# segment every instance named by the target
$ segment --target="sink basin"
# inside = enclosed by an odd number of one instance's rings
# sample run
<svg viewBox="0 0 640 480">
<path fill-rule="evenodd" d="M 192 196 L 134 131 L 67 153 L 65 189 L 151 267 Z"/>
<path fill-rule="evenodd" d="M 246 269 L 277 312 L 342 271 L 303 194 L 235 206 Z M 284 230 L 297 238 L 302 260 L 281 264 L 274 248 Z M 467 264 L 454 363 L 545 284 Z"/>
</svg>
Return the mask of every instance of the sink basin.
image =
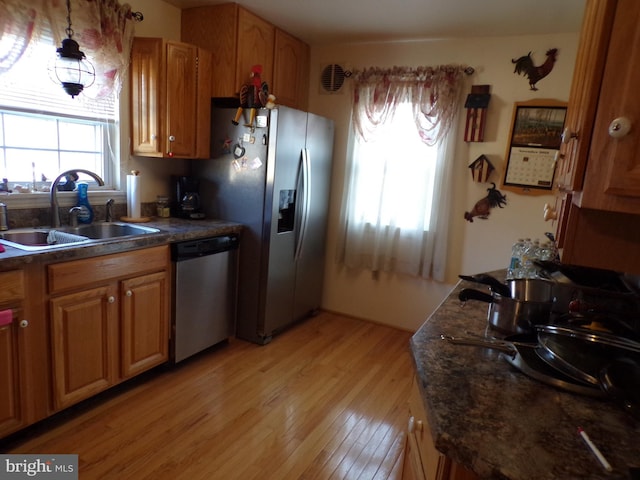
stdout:
<svg viewBox="0 0 640 480">
<path fill-rule="evenodd" d="M 108 223 L 96 223 L 85 225 L 80 225 L 77 227 L 64 227 L 57 230 L 86 237 L 90 239 L 104 239 L 127 236 L 155 233 L 160 231 L 155 228 L 123 223 Z"/>
<path fill-rule="evenodd" d="M 88 237 L 54 231 L 47 228 L 39 228 L 37 229 L 18 229 L 2 232 L 0 232 L 0 242 L 16 248 L 33 251 L 61 247 L 73 243 L 79 243 L 89 241 Z"/>
<path fill-rule="evenodd" d="M 62 227 L 55 229 L 45 227 L 41 228 L 17 229 L 0 232 L 0 243 L 24 250 L 33 251 L 52 249 L 76 244 L 121 237 L 134 236 L 159 232 L 156 228 L 120 223 L 96 223 L 74 227 Z"/>
</svg>

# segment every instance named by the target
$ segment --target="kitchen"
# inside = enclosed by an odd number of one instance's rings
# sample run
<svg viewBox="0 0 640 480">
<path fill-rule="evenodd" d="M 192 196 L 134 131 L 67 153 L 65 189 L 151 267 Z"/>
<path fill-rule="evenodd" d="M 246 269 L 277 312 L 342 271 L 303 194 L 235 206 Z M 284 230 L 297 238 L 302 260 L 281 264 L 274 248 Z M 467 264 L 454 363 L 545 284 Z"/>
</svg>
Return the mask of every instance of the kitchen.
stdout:
<svg viewBox="0 0 640 480">
<path fill-rule="evenodd" d="M 512 243 L 519 236 L 538 237 L 552 228 L 542 218 L 543 204 L 555 202 L 553 197 L 531 197 L 509 194 L 509 205 L 503 210 L 494 212 L 488 221 L 465 224 L 461 215 L 478 198 L 484 194 L 484 187 L 470 182 L 466 164 L 481 153 L 488 153 L 501 158 L 508 133 L 508 125 L 512 103 L 532 98 L 551 98 L 564 100 L 568 98 L 578 40 L 575 32 L 538 36 L 513 36 L 507 41 L 503 38 L 476 39 L 472 42 L 458 39 L 435 45 L 430 42 L 413 42 L 406 44 L 327 46 L 312 49 L 310 109 L 332 117 L 348 111 L 344 95 L 322 96 L 313 83 L 319 76 L 320 66 L 332 62 L 343 62 L 354 67 L 369 64 L 396 64 L 402 57 L 405 64 L 422 64 L 427 56 L 432 63 L 457 61 L 474 65 L 477 71 L 474 83 L 492 83 L 494 95 L 488 126 L 488 141 L 478 145 L 461 144 L 462 151 L 467 152 L 460 161 L 458 176 L 462 180 L 453 210 L 460 212 L 460 228 L 452 240 L 460 247 L 451 250 L 464 252 L 461 256 L 452 259 L 447 284 L 384 276 L 374 281 L 369 275 L 343 271 L 333 263 L 335 230 L 329 232 L 329 247 L 323 308 L 387 324 L 414 332 L 450 291 L 457 274 L 489 271 L 506 265 Z M 536 93 L 529 91 L 524 80 L 514 75 L 510 63 L 511 58 L 534 48 L 539 52 L 553 46 L 559 48 L 561 55 L 553 73 Z M 140 34 L 145 35 L 144 29 L 150 28 L 149 36 L 162 36 L 179 39 L 178 11 L 169 5 L 160 7 L 154 2 L 132 2 L 134 8 L 144 12 L 146 19 L 140 26 Z M 157 163 L 134 157 L 129 165 L 151 176 L 157 174 L 162 179 L 171 171 L 162 172 Z M 345 141 L 343 128 L 336 144 L 336 158 L 344 157 Z M 338 218 L 339 200 L 335 194 L 332 198 L 332 218 Z M 334 172 L 334 185 L 343 185 L 343 174 L 338 167 Z M 146 200 L 154 200 L 157 189 L 151 188 Z M 493 109 L 496 104 L 503 107 L 497 111 Z"/>
</svg>

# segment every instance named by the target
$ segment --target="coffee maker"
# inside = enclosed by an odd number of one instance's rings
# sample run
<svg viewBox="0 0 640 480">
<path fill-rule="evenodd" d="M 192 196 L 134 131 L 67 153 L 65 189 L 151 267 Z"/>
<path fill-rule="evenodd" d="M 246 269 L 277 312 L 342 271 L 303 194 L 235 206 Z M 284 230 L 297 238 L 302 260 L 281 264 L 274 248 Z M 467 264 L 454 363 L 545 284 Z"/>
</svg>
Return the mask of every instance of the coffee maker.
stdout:
<svg viewBox="0 0 640 480">
<path fill-rule="evenodd" d="M 199 179 L 191 176 L 174 176 L 174 180 L 176 195 L 174 205 L 174 216 L 192 219 L 202 219 L 205 215 L 201 212 L 201 207 L 199 191 Z"/>
</svg>

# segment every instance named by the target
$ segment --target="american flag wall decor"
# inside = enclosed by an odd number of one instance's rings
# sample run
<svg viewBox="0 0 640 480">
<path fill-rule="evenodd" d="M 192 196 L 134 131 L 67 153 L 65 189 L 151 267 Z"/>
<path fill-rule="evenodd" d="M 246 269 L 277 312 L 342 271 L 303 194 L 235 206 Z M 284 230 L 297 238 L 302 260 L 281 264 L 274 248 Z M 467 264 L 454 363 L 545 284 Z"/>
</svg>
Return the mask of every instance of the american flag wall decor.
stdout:
<svg viewBox="0 0 640 480">
<path fill-rule="evenodd" d="M 465 142 L 484 142 L 484 132 L 486 121 L 486 113 L 490 99 L 490 85 L 475 85 L 471 87 L 471 92 L 467 97 L 465 104 L 467 111 L 464 138 Z"/>
</svg>

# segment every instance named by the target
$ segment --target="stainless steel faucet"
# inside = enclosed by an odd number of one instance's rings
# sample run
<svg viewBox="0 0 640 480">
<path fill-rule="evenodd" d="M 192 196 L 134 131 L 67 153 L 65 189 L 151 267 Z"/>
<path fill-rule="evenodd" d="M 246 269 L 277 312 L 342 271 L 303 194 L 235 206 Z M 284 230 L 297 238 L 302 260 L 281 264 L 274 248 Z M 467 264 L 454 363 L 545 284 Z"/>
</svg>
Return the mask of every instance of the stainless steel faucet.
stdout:
<svg viewBox="0 0 640 480">
<path fill-rule="evenodd" d="M 113 211 L 114 199 L 110 198 L 106 201 L 105 222 L 112 222 L 113 216 Z"/>
<path fill-rule="evenodd" d="M 93 172 L 83 169 L 74 169 L 63 172 L 56 177 L 51 184 L 50 197 L 51 219 L 51 227 L 60 227 L 60 220 L 58 207 L 57 190 L 58 185 L 61 179 L 70 174 L 75 173 L 83 173 L 92 177 L 93 177 L 100 186 L 104 186 L 104 182 L 101 177 Z"/>
</svg>

